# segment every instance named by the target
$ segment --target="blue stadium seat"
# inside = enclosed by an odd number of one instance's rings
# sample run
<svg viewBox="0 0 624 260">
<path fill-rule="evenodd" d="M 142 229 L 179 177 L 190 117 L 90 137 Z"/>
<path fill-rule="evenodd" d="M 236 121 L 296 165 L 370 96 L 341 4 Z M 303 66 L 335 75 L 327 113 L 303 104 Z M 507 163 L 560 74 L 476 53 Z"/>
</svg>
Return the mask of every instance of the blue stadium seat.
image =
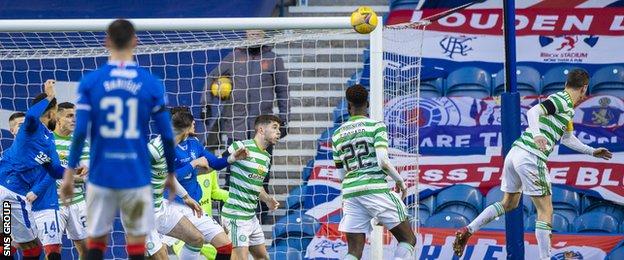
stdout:
<svg viewBox="0 0 624 260">
<path fill-rule="evenodd" d="M 574 224 L 575 232 L 584 233 L 614 233 L 618 232 L 618 223 L 615 217 L 601 212 L 589 212 L 581 215 L 574 220 Z"/>
<path fill-rule="evenodd" d="M 423 210 L 428 212 L 428 215 L 431 215 L 433 213 L 435 206 L 434 208 L 435 202 L 435 196 L 433 195 L 431 195 L 425 198 L 421 198 L 419 201 L 419 210 Z"/>
<path fill-rule="evenodd" d="M 313 169 L 314 163 L 314 159 L 310 159 L 306 164 L 302 171 L 302 179 L 305 186 L 307 183 L 307 182 L 311 176 Z"/>
<path fill-rule="evenodd" d="M 549 95 L 563 90 L 564 88 L 567 75 L 569 72 L 575 69 L 580 69 L 579 67 L 571 66 L 558 66 L 553 68 L 552 68 L 546 72 L 543 76 L 542 81 L 542 86 L 541 93 L 544 95 Z"/>
<path fill-rule="evenodd" d="M 275 259 L 296 260 L 301 260 L 303 256 L 301 251 L 298 250 L 294 248 L 282 245 L 278 245 L 274 246 L 268 247 L 269 259 Z"/>
<path fill-rule="evenodd" d="M 476 188 L 466 185 L 460 184 L 456 184 L 445 189 L 437 194 L 435 202 L 436 207 L 434 212 L 451 211 L 462 214 L 469 219 L 474 219 L 482 209 L 483 196 Z"/>
<path fill-rule="evenodd" d="M 469 220 L 461 214 L 450 212 L 439 212 L 429 217 L 425 223 L 425 227 L 446 228 L 460 228 L 469 225 Z"/>
<path fill-rule="evenodd" d="M 500 185 L 498 186 L 492 187 L 488 192 L 485 197 L 483 206 L 484 208 L 494 203 L 502 200 L 504 193 L 504 192 L 500 190 Z M 524 215 L 530 215 L 533 211 L 534 213 L 534 208 L 530 198 L 530 196 L 524 195 L 523 196 L 522 204 Z"/>
<path fill-rule="evenodd" d="M 590 83 L 590 93 L 593 95 L 611 95 L 620 97 L 624 97 L 624 66 L 608 66 L 602 68 L 598 70 L 592 75 Z"/>
<path fill-rule="evenodd" d="M 555 186 L 552 189 L 552 200 L 553 208 L 555 212 L 560 214 L 567 218 L 570 223 L 579 215 L 580 211 L 580 197 L 578 193 Z"/>
<path fill-rule="evenodd" d="M 535 69 L 531 67 L 525 66 L 518 66 L 516 69 L 517 89 L 521 96 L 537 95 L 540 93 L 541 81 L 541 76 L 539 72 Z M 505 81 L 504 70 L 499 70 L 494 78 L 493 91 L 493 96 L 498 96 L 502 94 L 505 90 Z"/>
<path fill-rule="evenodd" d="M 582 211 L 583 213 L 596 211 L 606 213 L 611 215 L 619 221 L 624 221 L 624 207 L 603 199 L 593 197 L 586 195 L 581 199 Z"/>
<path fill-rule="evenodd" d="M 444 79 L 442 78 L 435 78 L 437 79 L 433 79 L 420 82 L 420 94 L 422 98 L 431 98 L 440 97 L 444 96 Z"/>
<path fill-rule="evenodd" d="M 293 210 L 301 208 L 304 202 L 304 197 L 306 186 L 300 185 L 290 191 L 286 201 L 286 209 L 289 210 Z"/>
<path fill-rule="evenodd" d="M 572 223 L 565 218 L 565 217 L 557 213 L 553 213 L 552 230 L 555 232 L 570 232 L 570 223 Z M 530 216 L 525 220 L 525 230 L 530 231 L 534 231 L 535 229 L 535 223 L 537 215 L 535 214 L 534 214 Z"/>
<path fill-rule="evenodd" d="M 609 253 L 605 259 L 606 260 L 620 260 L 624 259 L 624 245 L 615 249 Z"/>
<path fill-rule="evenodd" d="M 503 215 L 494 219 L 494 220 L 482 227 L 482 229 L 486 229 L 503 230 L 505 229 L 505 215 Z"/>
<path fill-rule="evenodd" d="M 273 236 L 275 245 L 287 245 L 301 251 L 305 251 L 308 245 L 317 232 L 321 225 L 314 217 L 304 214 L 304 211 L 296 211 L 279 220 L 273 227 Z M 296 238 L 296 240 L 292 240 L 292 238 Z"/>
<path fill-rule="evenodd" d="M 449 74 L 446 81 L 446 85 L 445 96 L 467 96 L 477 98 L 483 98 L 491 96 L 491 77 L 489 73 L 482 69 L 475 67 L 466 67 L 454 71 Z"/>
</svg>

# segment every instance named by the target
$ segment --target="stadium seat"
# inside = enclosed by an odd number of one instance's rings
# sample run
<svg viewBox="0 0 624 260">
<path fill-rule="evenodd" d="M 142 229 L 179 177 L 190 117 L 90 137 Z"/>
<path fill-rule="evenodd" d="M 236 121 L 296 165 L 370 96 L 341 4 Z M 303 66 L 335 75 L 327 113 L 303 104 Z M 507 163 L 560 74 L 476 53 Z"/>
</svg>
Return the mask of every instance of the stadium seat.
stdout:
<svg viewBox="0 0 624 260">
<path fill-rule="evenodd" d="M 488 229 L 501 230 L 505 229 L 505 215 L 503 215 L 496 218 L 492 221 L 481 228 L 482 229 Z"/>
<path fill-rule="evenodd" d="M 460 228 L 469 225 L 469 220 L 461 214 L 450 212 L 439 212 L 429 217 L 425 223 L 425 227 L 446 228 Z"/>
<path fill-rule="evenodd" d="M 431 195 L 425 198 L 421 198 L 419 201 L 419 210 L 421 210 L 421 209 L 426 211 L 430 213 L 429 214 L 430 216 L 433 212 L 434 210 L 435 196 L 433 195 Z"/>
<path fill-rule="evenodd" d="M 286 209 L 289 210 L 293 210 L 301 208 L 304 202 L 304 197 L 306 186 L 300 185 L 290 191 L 286 201 Z"/>
<path fill-rule="evenodd" d="M 476 188 L 466 185 L 460 184 L 456 184 L 445 189 L 437 194 L 435 202 L 436 207 L 434 211 L 435 213 L 445 211 L 450 211 L 462 214 L 469 219 L 474 219 L 482 209 L 483 196 Z"/>
<path fill-rule="evenodd" d="M 541 93 L 544 95 L 549 95 L 563 90 L 564 88 L 567 75 L 569 72 L 575 69 L 580 69 L 579 67 L 571 66 L 557 66 L 549 70 L 543 75 L 542 82 L 543 88 L 542 86 Z"/>
<path fill-rule="evenodd" d="M 312 174 L 314 163 L 314 159 L 310 159 L 306 164 L 302 171 L 302 179 L 304 183 L 305 186 Z"/>
<path fill-rule="evenodd" d="M 580 198 L 578 193 L 565 189 L 554 186 L 552 189 L 552 200 L 553 208 L 555 212 L 560 214 L 567 218 L 570 223 L 579 215 L 580 211 Z"/>
<path fill-rule="evenodd" d="M 618 223 L 615 217 L 601 212 L 589 212 L 581 215 L 574 220 L 574 224 L 575 232 L 584 233 L 614 233 L 618 232 Z"/>
<path fill-rule="evenodd" d="M 552 230 L 555 232 L 570 232 L 570 224 L 571 222 L 569 221 L 563 216 L 557 213 L 553 213 Z M 535 223 L 537 216 L 538 215 L 534 214 L 530 216 L 525 220 L 525 230 L 530 231 L 534 231 L 535 229 Z"/>
<path fill-rule="evenodd" d="M 307 246 L 315 235 L 321 225 L 314 217 L 304 214 L 304 211 L 296 211 L 279 220 L 273 227 L 273 237 L 276 245 L 287 245 L 301 251 L 305 251 Z M 291 238 L 297 238 L 294 240 Z"/>
<path fill-rule="evenodd" d="M 620 260 L 624 259 L 624 245 L 623 245 L 619 247 L 610 252 L 605 259 L 608 260 Z"/>
<path fill-rule="evenodd" d="M 620 97 L 624 97 L 624 66 L 608 66 L 602 68 L 598 70 L 592 75 L 590 83 L 590 93 L 593 95 L 610 95 Z"/>
<path fill-rule="evenodd" d="M 431 98 L 440 97 L 444 96 L 444 79 L 442 78 L 436 78 L 438 79 L 433 79 L 425 81 L 421 81 L 420 84 L 420 94 L 422 98 Z"/>
<path fill-rule="evenodd" d="M 278 259 L 297 260 L 301 260 L 303 256 L 302 257 L 302 252 L 294 248 L 282 245 L 278 245 L 274 246 L 268 247 L 269 259 Z"/>
<path fill-rule="evenodd" d="M 502 200 L 504 192 L 500 190 L 500 185 L 491 188 L 486 195 L 484 199 L 484 203 L 483 206 L 484 208 L 494 203 Z M 525 215 L 530 215 L 535 210 L 530 198 L 530 196 L 524 195 L 523 196 L 522 203 L 523 211 Z"/>
<path fill-rule="evenodd" d="M 602 199 L 593 197 L 586 195 L 581 199 L 582 211 L 583 213 L 592 212 L 601 212 L 606 213 L 613 216 L 619 221 L 624 221 L 624 207 L 621 206 Z"/>
<path fill-rule="evenodd" d="M 535 69 L 531 67 L 525 66 L 517 66 L 516 71 L 517 89 L 521 96 L 537 95 L 540 93 L 541 81 L 541 76 L 539 72 Z M 498 96 L 505 92 L 505 81 L 504 70 L 499 70 L 494 78 L 493 92 L 493 96 Z"/>
<path fill-rule="evenodd" d="M 465 96 L 477 98 L 482 98 L 489 97 L 491 93 L 491 77 L 489 73 L 482 69 L 475 67 L 466 67 L 454 71 L 449 74 L 446 81 L 446 85 L 445 96 Z"/>
</svg>

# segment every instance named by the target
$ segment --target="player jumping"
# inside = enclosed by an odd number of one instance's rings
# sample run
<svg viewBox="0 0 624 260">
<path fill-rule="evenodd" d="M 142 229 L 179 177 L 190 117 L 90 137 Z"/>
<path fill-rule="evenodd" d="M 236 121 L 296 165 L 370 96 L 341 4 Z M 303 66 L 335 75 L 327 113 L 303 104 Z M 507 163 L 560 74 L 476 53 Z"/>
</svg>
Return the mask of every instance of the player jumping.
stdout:
<svg viewBox="0 0 624 260">
<path fill-rule="evenodd" d="M 335 130 L 332 139 L 333 158 L 337 169 L 343 177 L 342 185 L 343 211 L 343 217 L 339 225 L 339 231 L 347 233 L 348 253 L 344 260 L 354 260 L 361 259 L 363 250 L 366 240 L 366 235 L 372 231 L 371 219 L 375 218 L 389 230 L 399 242 L 394 255 L 394 259 L 406 260 L 413 259 L 413 255 L 416 238 L 410 226 L 404 203 L 397 195 L 388 188 L 386 178 L 388 174 L 396 183 L 396 188 L 402 192 L 402 199 L 406 196 L 406 187 L 403 180 L 388 158 L 388 143 L 387 132 L 385 124 L 366 117 L 369 105 L 368 98 L 368 92 L 362 85 L 354 85 L 346 90 L 350 119 Z"/>
<path fill-rule="evenodd" d="M 279 204 L 276 199 L 268 194 L 263 187 L 263 181 L 270 168 L 270 154 L 265 150 L 268 146 L 276 144 L 280 137 L 280 119 L 272 115 L 261 115 L 256 118 L 254 123 L 255 135 L 253 139 L 235 142 L 227 148 L 224 158 L 242 148 L 246 148 L 249 152 L 249 157 L 232 164 L 230 168 L 231 177 L 229 191 L 229 197 L 223 207 L 221 215 L 221 221 L 233 244 L 232 259 L 239 260 L 247 260 L 250 252 L 255 259 L 268 259 L 268 253 L 265 246 L 265 237 L 259 221 L 255 213 L 259 200 L 267 204 L 270 210 L 278 209 Z"/>
<path fill-rule="evenodd" d="M 62 177 L 63 168 L 60 164 L 55 148 L 54 137 L 50 129 L 54 128 L 56 116 L 56 103 L 54 87 L 55 80 L 47 80 L 44 85 L 44 92 L 34 98 L 33 104 L 27 112 L 21 126 L 19 126 L 12 146 L 4 152 L 3 157 L 0 161 L 0 201 L 9 202 L 11 207 L 12 227 L 11 236 L 21 249 L 25 259 L 39 259 L 41 252 L 41 247 L 37 238 L 37 230 L 31 205 L 26 197 L 27 193 L 32 190 L 35 184 L 43 180 L 47 173 L 54 178 Z M 47 255 L 47 259 L 60 259 L 60 253 L 51 253 Z"/>
<path fill-rule="evenodd" d="M 158 233 L 173 237 L 182 240 L 185 244 L 180 253 L 180 259 L 197 259 L 204 243 L 209 243 L 217 248 L 216 260 L 229 259 L 232 247 L 231 242 L 220 225 L 209 215 L 202 216 L 201 209 L 197 202 L 202 196 L 202 191 L 196 179 L 199 168 L 205 170 L 213 168 L 217 170 L 224 169 L 228 164 L 247 157 L 248 151 L 243 148 L 225 158 L 218 158 L 206 150 L 193 135 L 195 131 L 194 124 L 194 118 L 187 107 L 173 107 L 172 112 L 172 122 L 176 136 L 176 174 L 180 179 L 180 186 L 178 186 L 176 203 L 168 203 L 163 201 L 165 170 L 164 159 L 162 153 L 162 143 L 159 137 L 155 138 L 150 142 L 148 147 L 152 157 L 152 183 L 154 190 L 154 195 L 156 212 L 157 232 L 153 231 L 149 236 L 147 241 L 149 254 L 158 259 L 167 259 L 167 253 Z"/>
<path fill-rule="evenodd" d="M 169 115 L 165 107 L 164 87 L 161 82 L 133 61 L 133 51 L 137 44 L 134 27 L 129 21 L 119 19 L 109 25 L 105 42 L 111 54 L 108 63 L 82 79 L 78 88 L 78 101 L 76 107 L 76 126 L 70 149 L 68 165 L 61 188 L 62 199 L 66 203 L 73 194 L 75 169 L 78 165 L 89 125 L 91 138 L 90 163 L 87 190 L 87 259 L 103 259 L 108 235 L 111 231 L 117 208 L 121 213 L 121 219 L 126 231 L 127 251 L 130 259 L 144 259 L 145 249 L 145 236 L 155 228 L 152 192 L 150 184 L 151 177 L 149 152 L 147 148 L 150 116 L 154 119 L 157 130 L 161 136 L 169 175 L 164 185 L 174 191 L 173 182 L 175 150 L 173 136 Z"/>
<path fill-rule="evenodd" d="M 568 73 L 564 91 L 550 95 L 546 100 L 527 111 L 528 128 L 514 143 L 504 161 L 503 174 L 501 189 L 504 193 L 503 200 L 489 206 L 467 226 L 456 232 L 456 238 L 453 244 L 453 250 L 457 256 L 461 256 L 469 238 L 482 227 L 499 216 L 516 208 L 519 204 L 522 193 L 530 196 L 537 210 L 535 234 L 538 244 L 540 259 L 550 259 L 551 253 L 551 236 L 553 208 L 551 197 L 551 184 L 546 164 L 547 159 L 556 143 L 560 140 L 562 144 L 576 151 L 608 160 L 612 157 L 611 152 L 604 148 L 593 148 L 584 144 L 573 135 L 573 128 L 574 106 L 584 99 L 589 83 L 589 75 L 583 70 L 577 69 Z"/>
</svg>

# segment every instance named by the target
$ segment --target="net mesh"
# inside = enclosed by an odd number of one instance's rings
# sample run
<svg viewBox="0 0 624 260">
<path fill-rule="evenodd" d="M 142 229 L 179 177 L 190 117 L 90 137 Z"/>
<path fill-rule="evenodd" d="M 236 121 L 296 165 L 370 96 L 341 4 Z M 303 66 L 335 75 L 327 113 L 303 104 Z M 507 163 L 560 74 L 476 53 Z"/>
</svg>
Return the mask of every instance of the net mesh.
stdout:
<svg viewBox="0 0 624 260">
<path fill-rule="evenodd" d="M 272 257 L 276 259 L 293 254 L 288 247 L 297 250 L 295 254 L 312 256 L 328 246 L 316 246 L 308 253 L 308 244 L 319 234 L 329 234 L 336 230 L 340 217 L 340 180 L 332 175 L 333 163 L 331 159 L 331 134 L 348 116 L 347 106 L 344 100 L 344 89 L 355 83 L 368 84 L 368 36 L 355 34 L 352 30 L 266 30 L 251 36 L 245 31 L 163 31 L 137 32 L 138 42 L 135 59 L 139 64 L 164 81 L 169 106 L 189 106 L 196 120 L 197 137 L 218 155 L 234 140 L 250 138 L 253 121 L 258 114 L 274 113 L 287 121 L 287 135 L 274 147 L 268 191 L 280 201 L 280 209 L 268 213 L 265 208 L 259 216 Z M 0 117 L 2 128 L 0 139 L 3 151 L 10 146 L 13 137 L 8 131 L 8 117 L 13 111 L 26 111 L 31 99 L 42 91 L 42 83 L 47 79 L 57 79 L 57 98 L 61 102 L 74 100 L 77 83 L 85 75 L 106 63 L 108 52 L 103 46 L 105 34 L 101 32 L 60 32 L 6 33 L 0 32 Z M 417 146 L 419 112 L 412 109 L 419 104 L 418 93 L 421 54 L 417 55 L 386 51 L 384 55 L 384 116 L 390 134 L 391 154 L 404 178 L 409 180 L 411 198 L 407 200 L 411 216 L 417 216 Z M 386 28 L 384 32 L 384 50 L 396 50 L 418 47 L 419 42 L 397 42 L 392 35 L 396 33 L 419 33 L 423 28 Z M 117 218 L 106 255 L 107 259 L 126 259 L 124 233 Z M 211 95 L 212 85 L 222 76 L 232 81 L 232 90 L 226 98 Z M 78 259 L 77 252 L 64 236 L 63 257 Z M 333 241 L 330 249 L 346 251 L 346 242 Z M 222 188 L 227 188 L 226 171 L 219 173 L 219 183 Z M 219 216 L 219 203 L 214 203 L 213 216 Z"/>
</svg>

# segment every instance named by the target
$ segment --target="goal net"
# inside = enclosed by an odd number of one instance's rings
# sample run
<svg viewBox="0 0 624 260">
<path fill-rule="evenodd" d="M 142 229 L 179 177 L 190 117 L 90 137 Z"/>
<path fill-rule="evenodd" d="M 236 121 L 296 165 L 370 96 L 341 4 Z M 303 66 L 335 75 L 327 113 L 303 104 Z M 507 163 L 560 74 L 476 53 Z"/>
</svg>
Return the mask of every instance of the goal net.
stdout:
<svg viewBox="0 0 624 260">
<path fill-rule="evenodd" d="M 380 38 L 376 50 L 371 50 L 371 35 L 359 35 L 349 28 L 348 18 L 323 18 L 304 19 L 271 18 L 296 25 L 290 27 L 269 22 L 265 19 L 204 19 L 207 28 L 199 31 L 197 24 L 190 25 L 174 21 L 160 20 L 160 27 L 136 22 L 139 44 L 135 53 L 137 63 L 161 79 L 166 87 L 168 106 L 189 106 L 194 116 L 197 137 L 219 156 L 232 141 L 251 138 L 254 118 L 260 114 L 272 113 L 284 120 L 287 135 L 272 149 L 272 162 L 268 193 L 275 196 L 281 204 L 277 211 L 258 213 L 272 258 L 279 259 L 283 256 L 314 256 L 323 250 L 323 246 L 314 246 L 313 242 L 335 232 L 340 218 L 340 180 L 333 174 L 330 135 L 338 125 L 348 119 L 347 105 L 344 100 L 344 92 L 351 84 L 360 83 L 371 88 L 371 96 L 381 92 L 381 102 L 371 100 L 371 109 L 378 108 L 388 124 L 393 160 L 403 164 L 398 168 L 404 178 L 412 178 L 408 185 L 416 188 L 417 178 L 414 167 L 417 163 L 417 113 L 412 112 L 416 103 L 412 103 L 419 81 L 419 70 L 405 70 L 405 66 L 418 69 L 419 57 L 404 58 L 400 53 L 382 53 Z M 86 30 L 75 24 L 81 21 L 68 21 L 73 24 L 66 30 L 26 27 L 21 31 L 15 28 L 0 30 L 0 110 L 2 130 L 0 138 L 3 151 L 10 146 L 13 137 L 8 131 L 8 118 L 12 112 L 27 110 L 33 97 L 42 92 L 42 84 L 47 79 L 57 79 L 57 98 L 59 102 L 74 102 L 77 84 L 84 75 L 106 64 L 108 53 L 104 47 L 105 29 L 108 22 L 101 21 L 96 29 L 86 22 Z M 124 231 L 117 218 L 106 255 L 106 259 L 126 259 Z M 78 259 L 77 252 L 64 236 L 63 257 Z M 410 216 L 416 216 L 417 199 L 414 195 L 409 200 Z M 226 189 L 226 170 L 218 173 L 220 186 Z M 214 202 L 212 213 L 218 221 L 221 203 Z M 383 39 L 384 45 L 392 40 L 390 32 Z M 225 23 L 228 30 L 211 30 Z M 384 239 L 385 249 L 391 248 L 391 240 Z M 340 246 L 340 237 L 329 241 Z M 345 247 L 333 247 L 344 255 Z M 417 193 L 415 188 L 410 188 L 412 195 Z"/>
</svg>

